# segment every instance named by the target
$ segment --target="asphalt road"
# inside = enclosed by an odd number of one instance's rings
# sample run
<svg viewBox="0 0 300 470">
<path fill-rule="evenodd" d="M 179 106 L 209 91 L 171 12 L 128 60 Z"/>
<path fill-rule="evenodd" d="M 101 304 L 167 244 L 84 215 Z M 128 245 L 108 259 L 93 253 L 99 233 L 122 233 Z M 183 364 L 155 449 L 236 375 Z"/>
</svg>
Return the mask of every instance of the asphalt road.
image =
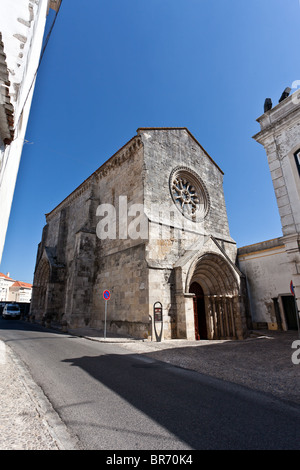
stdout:
<svg viewBox="0 0 300 470">
<path fill-rule="evenodd" d="M 0 339 L 8 344 L 27 366 L 35 382 L 41 387 L 56 411 L 73 435 L 77 436 L 83 449 L 122 450 L 161 450 L 218 449 L 300 449 L 300 406 L 293 406 L 264 394 L 227 382 L 151 359 L 139 354 L 131 354 L 119 344 L 95 342 L 47 330 L 28 323 L 0 319 Z"/>
</svg>

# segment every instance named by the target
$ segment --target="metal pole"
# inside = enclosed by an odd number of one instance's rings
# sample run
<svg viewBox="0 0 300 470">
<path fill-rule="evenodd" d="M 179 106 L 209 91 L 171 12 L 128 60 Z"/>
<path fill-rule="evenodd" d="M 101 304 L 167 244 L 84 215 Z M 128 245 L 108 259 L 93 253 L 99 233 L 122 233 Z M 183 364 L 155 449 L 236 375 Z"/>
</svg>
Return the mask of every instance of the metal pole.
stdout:
<svg viewBox="0 0 300 470">
<path fill-rule="evenodd" d="M 106 339 L 106 327 L 107 311 L 107 300 L 105 300 L 105 318 L 104 333 L 104 339 Z"/>
<path fill-rule="evenodd" d="M 299 339 L 300 337 L 300 333 L 299 316 L 299 312 L 297 302 L 296 294 L 294 285 L 291 283 L 292 285 L 292 289 L 294 293 L 293 295 L 294 297 L 295 307 L 297 323 L 298 333 Z"/>
<path fill-rule="evenodd" d="M 298 309 L 296 296 L 294 296 L 295 303 L 296 315 L 297 321 L 298 335 L 300 339 L 300 332 L 299 317 L 299 313 Z"/>
</svg>

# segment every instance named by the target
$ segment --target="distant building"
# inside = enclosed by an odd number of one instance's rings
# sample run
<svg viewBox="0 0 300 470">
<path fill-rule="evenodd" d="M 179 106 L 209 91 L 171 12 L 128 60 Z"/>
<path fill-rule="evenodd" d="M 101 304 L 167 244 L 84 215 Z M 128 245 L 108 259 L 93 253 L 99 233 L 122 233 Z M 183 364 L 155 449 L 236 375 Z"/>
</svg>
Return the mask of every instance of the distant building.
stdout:
<svg viewBox="0 0 300 470">
<path fill-rule="evenodd" d="M 0 31 L 0 212 L 1 216 L 0 235 L 0 263 L 2 256 L 6 234 L 17 176 L 31 104 L 42 45 L 48 8 L 58 9 L 62 0 L 42 0 L 38 1 L 24 0 L 1 0 Z"/>
<path fill-rule="evenodd" d="M 30 303 L 31 299 L 32 291 L 32 284 L 27 283 L 19 281 L 16 281 L 11 287 L 10 285 L 9 294 L 9 301 L 17 302 L 22 303 Z"/>
<path fill-rule="evenodd" d="M 266 112 L 258 119 L 261 129 L 254 137 L 257 142 L 263 145 L 266 151 L 282 226 L 282 237 L 239 248 L 238 253 L 238 263 L 247 280 L 252 316 L 254 327 L 267 327 L 271 329 L 297 329 L 297 322 L 295 301 L 289 286 L 292 280 L 298 300 L 298 309 L 300 309 L 300 90 L 283 99 L 273 108 L 266 108 Z"/>
<path fill-rule="evenodd" d="M 8 301 L 9 299 L 9 292 L 10 288 L 16 281 L 13 279 L 9 277 L 9 273 L 6 274 L 0 273 L 0 301 Z"/>
<path fill-rule="evenodd" d="M 6 274 L 0 273 L 0 301 L 5 302 L 5 301 L 25 303 L 30 303 L 31 299 L 32 291 L 32 284 L 23 282 L 21 281 L 17 281 L 9 277 L 9 273 Z"/>
</svg>

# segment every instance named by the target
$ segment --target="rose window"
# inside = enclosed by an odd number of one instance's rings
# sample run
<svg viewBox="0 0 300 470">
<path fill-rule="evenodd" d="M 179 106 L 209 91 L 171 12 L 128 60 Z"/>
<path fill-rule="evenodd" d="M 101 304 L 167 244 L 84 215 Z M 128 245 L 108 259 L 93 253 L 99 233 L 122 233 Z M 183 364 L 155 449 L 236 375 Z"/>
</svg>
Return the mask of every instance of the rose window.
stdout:
<svg viewBox="0 0 300 470">
<path fill-rule="evenodd" d="M 184 167 L 176 168 L 171 174 L 170 179 L 170 189 L 173 200 L 175 204 L 182 214 L 190 219 L 195 221 L 205 217 L 209 208 L 209 198 L 208 193 L 202 181 L 196 173 Z"/>
</svg>

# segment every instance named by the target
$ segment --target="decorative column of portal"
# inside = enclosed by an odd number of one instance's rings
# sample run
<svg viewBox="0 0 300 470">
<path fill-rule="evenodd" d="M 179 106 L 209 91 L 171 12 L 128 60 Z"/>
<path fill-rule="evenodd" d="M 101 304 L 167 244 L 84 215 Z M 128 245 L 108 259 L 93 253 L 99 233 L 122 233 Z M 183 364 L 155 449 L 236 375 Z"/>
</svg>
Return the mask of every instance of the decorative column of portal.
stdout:
<svg viewBox="0 0 300 470">
<path fill-rule="evenodd" d="M 218 298 L 219 297 L 215 296 L 215 306 L 216 314 L 217 326 L 216 335 L 216 339 L 220 339 L 221 331 L 221 322 L 219 306 Z"/>
<path fill-rule="evenodd" d="M 219 339 L 220 325 L 220 321 L 218 307 L 217 297 L 215 295 L 214 298 L 214 306 L 215 310 L 216 326 L 215 339 Z"/>
<path fill-rule="evenodd" d="M 208 314 L 207 314 L 209 330 L 209 339 L 213 339 L 214 335 L 215 325 L 214 314 L 212 306 L 212 297 L 210 296 L 206 296 L 206 300 L 207 310 Z"/>
<path fill-rule="evenodd" d="M 225 336 L 225 322 L 224 315 L 223 302 L 223 298 L 222 296 L 218 296 L 218 306 L 220 321 L 220 333 L 219 337 L 222 338 L 226 337 Z"/>
<path fill-rule="evenodd" d="M 217 339 L 220 339 L 222 336 L 222 321 L 220 305 L 220 299 L 217 295 L 216 298 L 216 313 L 218 321 L 218 330 Z"/>
<path fill-rule="evenodd" d="M 222 305 L 221 301 L 221 297 L 219 295 L 217 298 L 217 307 L 219 319 L 219 326 L 220 324 L 219 333 L 219 338 L 223 338 L 224 336 L 223 319 Z"/>
<path fill-rule="evenodd" d="M 228 321 L 227 309 L 226 302 L 226 298 L 224 295 L 222 298 L 222 309 L 223 313 L 224 327 L 224 334 L 226 338 L 230 337 L 230 333 Z"/>
<path fill-rule="evenodd" d="M 236 328 L 235 324 L 234 315 L 233 298 L 231 297 L 229 298 L 228 299 L 228 304 L 229 308 L 230 316 L 232 327 L 232 336 L 236 338 Z"/>
<path fill-rule="evenodd" d="M 217 337 L 217 327 L 218 329 L 217 319 L 215 303 L 215 297 L 213 296 L 211 296 L 211 306 L 213 321 L 213 328 L 214 326 L 213 333 L 213 339 L 216 339 Z"/>
<path fill-rule="evenodd" d="M 207 296 L 208 314 L 210 333 L 210 337 L 213 339 L 228 338 L 237 338 L 236 326 L 234 316 L 235 307 L 234 304 L 234 298 L 227 296 L 218 296 L 210 295 L 212 296 Z"/>
<path fill-rule="evenodd" d="M 226 313 L 227 331 L 228 337 L 232 337 L 231 338 L 235 335 L 234 334 L 231 317 L 230 308 L 230 304 L 228 296 L 224 297 L 224 302 Z"/>
</svg>

